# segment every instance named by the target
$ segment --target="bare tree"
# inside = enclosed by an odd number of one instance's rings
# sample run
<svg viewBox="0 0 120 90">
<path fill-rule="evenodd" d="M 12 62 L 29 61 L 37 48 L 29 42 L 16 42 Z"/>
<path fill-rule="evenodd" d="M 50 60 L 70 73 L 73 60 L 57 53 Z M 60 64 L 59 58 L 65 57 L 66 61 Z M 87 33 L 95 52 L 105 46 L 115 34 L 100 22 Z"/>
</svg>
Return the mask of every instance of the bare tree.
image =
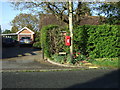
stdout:
<svg viewBox="0 0 120 90">
<path fill-rule="evenodd" d="M 53 14 L 55 15 L 57 19 L 61 20 L 66 23 L 68 24 L 69 22 L 68 17 L 69 15 L 68 2 L 37 2 L 33 1 L 35 2 L 13 2 L 11 3 L 14 8 L 19 10 L 30 9 L 28 10 L 35 12 L 33 13 L 37 13 L 41 14 L 39 13 L 46 14 Z M 78 25 L 79 25 L 80 19 L 81 21 L 82 16 L 89 15 L 91 15 L 90 10 L 89 6 L 88 8 L 88 3 L 78 2 L 77 3 L 73 3 L 73 24 Z"/>
</svg>

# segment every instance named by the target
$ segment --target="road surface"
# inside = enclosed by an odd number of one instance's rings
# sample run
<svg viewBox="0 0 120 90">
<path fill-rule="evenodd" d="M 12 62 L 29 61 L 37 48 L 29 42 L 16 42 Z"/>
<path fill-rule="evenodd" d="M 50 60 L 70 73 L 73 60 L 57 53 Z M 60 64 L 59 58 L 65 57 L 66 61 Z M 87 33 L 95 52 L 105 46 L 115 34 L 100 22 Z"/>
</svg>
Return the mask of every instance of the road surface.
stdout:
<svg viewBox="0 0 120 90">
<path fill-rule="evenodd" d="M 119 79 L 118 70 L 102 69 L 91 69 L 89 70 L 85 70 L 67 71 L 55 71 L 37 72 L 10 72 L 6 71 L 2 73 L 2 87 L 5 88 L 64 88 L 62 89 L 71 88 L 118 88 L 119 83 L 118 81 Z M 66 69 L 66 67 L 63 67 L 51 64 L 41 59 L 41 54 L 40 50 L 32 48 L 33 47 L 10 47 L 8 48 L 3 48 L 2 54 L 3 57 L 2 63 L 3 68 L 2 66 L 3 71 L 6 70 L 24 70 L 39 69 L 37 70 L 46 69 Z"/>
<path fill-rule="evenodd" d="M 42 59 L 42 53 L 40 49 L 36 49 L 32 47 L 11 47 L 7 48 L 3 48 L 2 53 L 2 58 L 4 59 L 0 60 L 0 63 L 2 63 L 2 70 L 6 71 L 9 70 L 15 70 L 13 71 L 18 70 L 38 70 L 53 69 L 59 69 L 68 68 L 66 67 L 65 67 L 54 65 Z"/>
<path fill-rule="evenodd" d="M 119 83 L 118 81 L 119 79 L 118 70 L 103 70 L 94 69 L 90 70 L 68 71 L 59 71 L 51 72 L 53 71 L 45 72 L 3 72 L 2 75 L 2 87 L 5 88 L 65 88 L 63 89 L 72 88 L 117 88 L 119 87 Z"/>
</svg>

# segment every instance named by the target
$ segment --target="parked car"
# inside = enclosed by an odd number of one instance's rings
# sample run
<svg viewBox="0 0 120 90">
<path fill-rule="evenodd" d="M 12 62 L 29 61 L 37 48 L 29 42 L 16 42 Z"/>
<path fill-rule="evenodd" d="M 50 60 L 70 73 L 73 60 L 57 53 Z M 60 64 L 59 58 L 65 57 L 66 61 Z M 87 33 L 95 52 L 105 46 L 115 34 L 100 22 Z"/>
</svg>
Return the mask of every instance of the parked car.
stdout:
<svg viewBox="0 0 120 90">
<path fill-rule="evenodd" d="M 3 37 L 2 40 L 2 46 L 4 47 L 8 46 L 12 46 L 16 45 L 16 41 L 15 40 L 11 38 L 7 38 Z"/>
<path fill-rule="evenodd" d="M 32 45 L 33 43 L 32 39 L 29 37 L 22 37 L 19 42 L 20 47 L 22 45 Z"/>
</svg>

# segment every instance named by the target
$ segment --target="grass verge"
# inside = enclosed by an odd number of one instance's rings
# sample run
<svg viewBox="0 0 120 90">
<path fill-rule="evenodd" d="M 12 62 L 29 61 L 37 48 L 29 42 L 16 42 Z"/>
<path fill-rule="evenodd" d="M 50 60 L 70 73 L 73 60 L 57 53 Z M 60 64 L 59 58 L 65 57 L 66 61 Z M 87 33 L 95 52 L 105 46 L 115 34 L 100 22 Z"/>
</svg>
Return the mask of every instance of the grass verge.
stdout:
<svg viewBox="0 0 120 90">
<path fill-rule="evenodd" d="M 119 58 L 98 58 L 100 59 L 96 59 L 91 62 L 92 64 L 105 67 L 116 68 L 120 68 L 120 64 L 119 66 L 120 63 Z"/>
</svg>

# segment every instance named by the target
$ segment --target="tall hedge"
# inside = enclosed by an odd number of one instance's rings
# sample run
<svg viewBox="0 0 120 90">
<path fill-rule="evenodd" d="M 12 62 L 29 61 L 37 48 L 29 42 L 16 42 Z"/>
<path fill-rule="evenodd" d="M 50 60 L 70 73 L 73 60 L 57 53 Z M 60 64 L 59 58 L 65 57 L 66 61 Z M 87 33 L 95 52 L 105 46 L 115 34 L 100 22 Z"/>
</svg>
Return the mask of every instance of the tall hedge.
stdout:
<svg viewBox="0 0 120 90">
<path fill-rule="evenodd" d="M 73 36 L 74 39 L 73 44 L 74 42 L 73 46 L 74 44 L 74 52 L 79 52 L 85 55 L 87 54 L 87 47 L 88 35 L 87 28 L 88 30 L 89 26 L 78 26 L 74 28 L 73 34 L 74 38 Z"/>
<path fill-rule="evenodd" d="M 41 47 L 44 48 L 44 52 L 47 57 L 51 57 L 50 56 L 51 53 L 49 49 L 50 49 L 50 42 L 48 34 L 48 31 L 54 29 L 54 28 L 58 28 L 58 26 L 54 25 L 55 26 L 51 25 L 48 25 L 50 26 L 46 26 L 41 29 L 41 38 L 40 39 L 41 43 Z"/>
<path fill-rule="evenodd" d="M 118 25 L 85 25 L 83 26 L 79 26 L 75 27 L 73 32 L 74 38 L 74 52 L 79 52 L 90 57 L 97 58 L 107 58 L 118 57 L 120 54 L 120 26 Z M 65 46 L 64 38 L 65 37 L 61 36 L 61 31 L 67 31 L 68 33 L 68 29 L 63 28 L 65 29 L 58 27 L 60 26 L 53 25 L 49 25 L 44 27 L 41 29 L 41 45 L 44 46 L 44 51 L 46 56 L 48 57 L 62 51 L 64 52 L 65 50 L 68 54 L 69 52 L 69 46 Z"/>
<path fill-rule="evenodd" d="M 41 43 L 42 47 L 41 45 L 42 49 L 44 46 L 44 53 L 46 57 L 50 57 L 55 54 L 58 54 L 60 52 L 64 52 L 69 50 L 65 47 L 65 39 L 64 41 L 65 38 L 62 34 L 61 32 L 67 30 L 67 29 L 59 27 L 60 26 L 54 25 L 50 25 L 43 27 L 41 30 L 41 41 L 40 39 Z"/>
<path fill-rule="evenodd" d="M 78 26 L 78 27 L 74 29 L 74 50 L 79 51 L 84 54 L 86 54 L 90 56 L 90 57 L 99 58 L 105 58 L 118 57 L 120 50 L 120 41 L 119 43 L 120 39 L 120 31 L 119 33 L 120 26 L 118 25 L 96 25 L 98 26 L 94 25 L 92 26 L 90 25 L 86 25 L 82 26 Z"/>
</svg>

